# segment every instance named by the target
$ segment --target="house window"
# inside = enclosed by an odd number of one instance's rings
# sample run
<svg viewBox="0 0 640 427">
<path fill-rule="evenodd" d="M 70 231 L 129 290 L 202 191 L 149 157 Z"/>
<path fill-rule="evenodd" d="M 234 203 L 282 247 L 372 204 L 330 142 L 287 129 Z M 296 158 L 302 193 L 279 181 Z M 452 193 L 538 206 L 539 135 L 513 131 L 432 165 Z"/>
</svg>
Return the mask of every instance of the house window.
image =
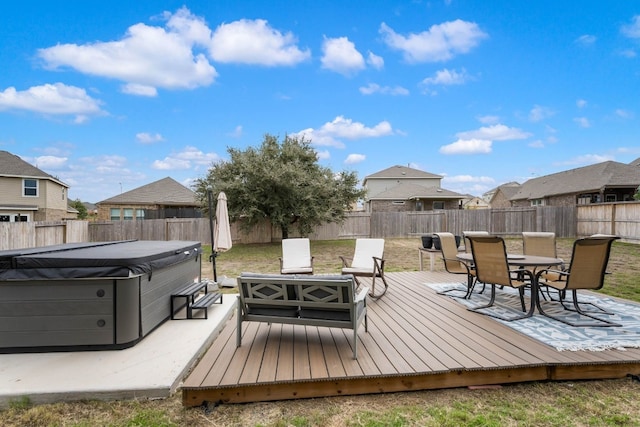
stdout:
<svg viewBox="0 0 640 427">
<path fill-rule="evenodd" d="M 434 201 L 433 204 L 433 209 L 436 210 L 443 210 L 444 208 L 444 201 Z"/>
<path fill-rule="evenodd" d="M 62 188 L 62 200 L 65 200 L 65 188 Z"/>
<path fill-rule="evenodd" d="M 124 220 L 133 220 L 133 208 L 127 208 L 123 209 L 124 213 Z"/>
<path fill-rule="evenodd" d="M 26 197 L 37 197 L 38 195 L 38 180 L 34 179 L 24 179 L 23 182 L 23 195 Z"/>
<path fill-rule="evenodd" d="M 144 215 L 145 213 L 143 209 L 137 209 L 136 212 L 136 219 L 139 220 L 143 220 L 145 215 Z"/>
<path fill-rule="evenodd" d="M 531 202 L 531 206 L 544 206 L 544 199 L 532 199 Z"/>
<path fill-rule="evenodd" d="M 589 195 L 580 195 L 577 200 L 577 204 L 579 205 L 583 205 L 590 204 L 591 202 L 591 196 Z"/>
<path fill-rule="evenodd" d="M 8 215 L 0 215 L 0 222 L 10 222 L 10 216 Z"/>
<path fill-rule="evenodd" d="M 423 204 L 421 200 L 417 200 L 415 206 L 415 210 L 418 211 L 423 211 Z"/>
<path fill-rule="evenodd" d="M 403 205 L 406 203 L 403 201 L 392 201 L 392 205 Z"/>
<path fill-rule="evenodd" d="M 608 202 L 615 202 L 617 201 L 616 194 L 606 194 L 605 197 L 605 201 Z"/>
<path fill-rule="evenodd" d="M 111 208 L 110 211 L 110 218 L 112 221 L 121 219 L 120 214 L 120 209 L 118 208 Z"/>
</svg>

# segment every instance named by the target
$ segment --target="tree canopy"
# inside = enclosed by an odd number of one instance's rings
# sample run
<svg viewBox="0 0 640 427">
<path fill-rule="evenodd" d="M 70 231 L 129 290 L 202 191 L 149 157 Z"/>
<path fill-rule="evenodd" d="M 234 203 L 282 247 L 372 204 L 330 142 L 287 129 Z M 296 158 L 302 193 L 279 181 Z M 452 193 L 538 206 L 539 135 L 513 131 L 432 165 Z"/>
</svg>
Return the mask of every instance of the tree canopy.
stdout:
<svg viewBox="0 0 640 427">
<path fill-rule="evenodd" d="M 88 215 L 88 212 L 85 206 L 79 199 L 75 199 L 69 203 L 69 207 L 70 206 L 78 211 L 78 219 L 87 219 Z"/>
<path fill-rule="evenodd" d="M 207 206 L 207 190 L 211 189 L 215 198 L 220 191 L 224 191 L 227 196 L 229 213 L 231 221 L 242 219 L 241 225 L 249 228 L 268 217 L 272 224 L 281 228 L 283 238 L 287 238 L 293 229 L 297 229 L 301 236 L 305 236 L 312 232 L 314 227 L 326 223 L 342 221 L 347 211 L 360 199 L 364 196 L 364 190 L 357 188 L 358 178 L 355 172 L 344 172 L 334 173 L 330 168 L 319 166 L 317 153 L 311 146 L 309 141 L 288 136 L 281 142 L 274 136 L 266 134 L 260 148 L 250 147 L 243 151 L 235 148 L 227 148 L 230 160 L 213 164 L 204 178 L 196 180 L 194 189 L 203 206 Z"/>
</svg>

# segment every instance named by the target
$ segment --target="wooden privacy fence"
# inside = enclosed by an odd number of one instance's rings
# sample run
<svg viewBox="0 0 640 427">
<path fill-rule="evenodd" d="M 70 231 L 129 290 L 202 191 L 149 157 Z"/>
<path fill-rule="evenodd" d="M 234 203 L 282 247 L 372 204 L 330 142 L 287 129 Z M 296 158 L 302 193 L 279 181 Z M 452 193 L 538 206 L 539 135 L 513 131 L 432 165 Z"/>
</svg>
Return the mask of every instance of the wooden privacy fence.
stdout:
<svg viewBox="0 0 640 427">
<path fill-rule="evenodd" d="M 413 237 L 441 231 L 448 231 L 458 235 L 467 230 L 486 230 L 493 234 L 504 236 L 517 236 L 523 231 L 553 231 L 559 237 L 574 238 L 598 233 L 618 235 L 624 241 L 640 243 L 640 201 L 579 206 L 515 208 L 508 209 L 447 210 L 420 212 L 398 212 L 350 213 L 343 224 L 327 224 L 316 228 L 309 237 L 314 240 L 349 239 L 367 237 L 394 238 Z M 128 240 L 188 240 L 211 244 L 211 232 L 208 218 L 184 218 L 178 219 L 135 220 L 97 222 L 77 221 L 0 223 L 0 250 L 16 249 L 65 243 Z M 244 231 L 235 223 L 231 225 L 231 232 L 234 243 L 268 243 L 281 240 L 281 230 L 265 220 L 252 228 L 249 232 Z"/>
</svg>

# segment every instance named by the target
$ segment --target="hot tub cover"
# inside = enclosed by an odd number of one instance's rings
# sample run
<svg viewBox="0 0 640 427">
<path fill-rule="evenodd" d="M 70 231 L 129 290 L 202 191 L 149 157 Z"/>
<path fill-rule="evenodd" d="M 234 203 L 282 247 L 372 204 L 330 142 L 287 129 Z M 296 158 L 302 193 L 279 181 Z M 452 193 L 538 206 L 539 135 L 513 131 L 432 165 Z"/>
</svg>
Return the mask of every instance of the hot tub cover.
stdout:
<svg viewBox="0 0 640 427">
<path fill-rule="evenodd" d="M 141 274 L 150 274 L 154 271 L 198 256 L 201 251 L 201 243 L 194 241 L 148 241 L 131 240 L 127 241 L 66 244 L 16 250 L 0 251 L 0 280 L 64 279 L 102 277 L 128 277 Z"/>
</svg>

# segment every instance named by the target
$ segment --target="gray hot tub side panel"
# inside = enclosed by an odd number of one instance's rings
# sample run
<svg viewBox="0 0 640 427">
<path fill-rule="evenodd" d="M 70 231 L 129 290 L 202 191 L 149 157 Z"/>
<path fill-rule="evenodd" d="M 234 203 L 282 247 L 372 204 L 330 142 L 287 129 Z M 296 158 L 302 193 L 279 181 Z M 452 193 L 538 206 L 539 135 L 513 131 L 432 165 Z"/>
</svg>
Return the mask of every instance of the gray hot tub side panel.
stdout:
<svg viewBox="0 0 640 427">
<path fill-rule="evenodd" d="M 16 280 L 0 280 L 0 351 L 19 351 L 21 347 L 33 352 L 41 348 L 60 350 L 73 350 L 79 347 L 122 348 L 133 345 L 170 316 L 170 295 L 176 289 L 199 278 L 201 262 L 200 242 L 174 242 L 168 245 L 164 242 L 153 242 L 135 243 L 138 265 L 127 267 L 127 277 L 106 277 L 39 280 L 35 278 Z M 127 256 L 132 254 L 131 242 L 126 242 L 129 250 L 113 253 L 108 264 L 121 257 L 125 251 Z M 152 252 L 145 255 L 137 252 L 143 247 Z M 134 268 L 148 273 L 132 274 Z M 41 269 L 27 269 L 30 275 Z M 51 271 L 56 270 L 48 266 L 44 270 Z M 83 253 L 88 248 L 80 248 Z"/>
</svg>

